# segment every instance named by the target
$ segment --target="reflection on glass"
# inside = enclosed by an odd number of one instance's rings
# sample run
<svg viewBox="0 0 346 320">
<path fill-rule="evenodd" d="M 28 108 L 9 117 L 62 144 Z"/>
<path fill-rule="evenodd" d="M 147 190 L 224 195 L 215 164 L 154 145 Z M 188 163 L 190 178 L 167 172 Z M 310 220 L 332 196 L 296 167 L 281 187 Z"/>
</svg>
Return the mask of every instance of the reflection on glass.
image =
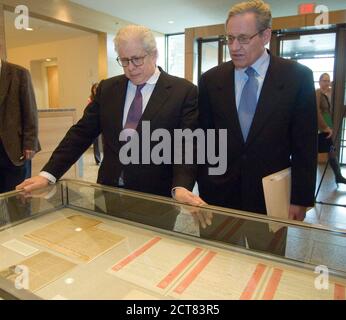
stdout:
<svg viewBox="0 0 346 320">
<path fill-rule="evenodd" d="M 223 62 L 226 62 L 231 60 L 231 57 L 229 51 L 228 45 L 224 44 L 223 47 Z"/>
<path fill-rule="evenodd" d="M 329 73 L 332 81 L 333 81 L 334 62 L 335 53 L 336 33 L 325 33 L 321 34 L 291 36 L 291 38 L 281 40 L 281 50 L 280 55 L 285 58 L 295 60 L 302 64 L 306 65 L 308 67 L 313 71 L 314 76 L 315 88 L 319 88 L 319 83 L 318 85 L 319 78 L 322 73 Z"/>
<path fill-rule="evenodd" d="M 202 42 L 202 57 L 201 70 L 201 74 L 218 65 L 218 54 L 219 56 L 218 49 L 219 41 L 215 41 L 211 42 Z"/>
<path fill-rule="evenodd" d="M 19 192 L 0 196 L 1 222 L 6 226 L 0 229 L 0 295 L 10 292 L 15 298 L 36 297 L 47 299 L 160 299 L 164 298 L 191 299 L 242 299 L 246 298 L 263 299 L 332 299 L 345 293 L 346 265 L 346 232 L 324 230 L 317 226 L 280 220 L 271 220 L 266 216 L 214 207 L 192 207 L 179 204 L 172 199 L 81 182 L 68 180 L 34 194 L 23 199 Z M 329 292 L 315 290 L 315 266 L 328 266 L 330 288 Z M 28 291 L 13 290 L 19 268 L 24 280 L 29 272 L 31 281 L 20 283 L 28 286 Z M 255 276 L 261 284 L 254 292 L 249 292 L 247 284 L 251 283 Z M 265 290 L 274 281 L 276 290 Z"/>
<path fill-rule="evenodd" d="M 24 220 L 29 219 L 36 215 L 63 207 L 63 197 L 60 183 L 59 185 L 54 185 L 42 190 L 36 191 L 29 195 L 24 195 L 23 193 L 11 192 L 7 194 L 0 194 L 0 232 L 2 227 L 6 228 L 18 223 L 20 223 Z"/>
<path fill-rule="evenodd" d="M 178 234 L 188 235 L 198 239 L 212 241 L 222 246 L 230 246 L 251 252 L 284 258 L 290 260 L 314 265 L 323 263 L 324 259 L 328 257 L 328 267 L 346 272 L 346 250 L 342 252 L 342 248 L 346 248 L 346 234 L 334 233 L 307 227 L 301 227 L 273 221 L 264 220 L 262 215 L 243 216 L 228 209 L 226 214 L 220 211 L 182 206 L 172 201 L 167 201 L 126 191 L 88 187 L 71 181 L 68 185 L 68 205 L 75 208 L 91 210 L 112 218 L 138 223 L 144 226 L 157 228 Z M 340 251 L 338 258 L 334 262 L 332 253 L 336 250 Z"/>
<path fill-rule="evenodd" d="M 168 68 L 167 72 L 172 75 L 184 78 L 185 74 L 185 34 L 179 34 L 177 35 L 167 35 L 167 62 Z"/>
</svg>

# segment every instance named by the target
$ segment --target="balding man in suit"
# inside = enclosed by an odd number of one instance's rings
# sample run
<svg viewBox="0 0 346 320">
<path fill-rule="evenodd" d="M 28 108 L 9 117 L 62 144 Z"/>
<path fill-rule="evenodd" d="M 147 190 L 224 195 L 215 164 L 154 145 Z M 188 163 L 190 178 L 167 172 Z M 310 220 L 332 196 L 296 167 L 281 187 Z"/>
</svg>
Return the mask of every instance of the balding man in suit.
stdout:
<svg viewBox="0 0 346 320">
<path fill-rule="evenodd" d="M 25 169 L 24 164 L 26 160 L 31 160 L 36 152 L 40 150 L 38 139 L 38 123 L 37 110 L 34 92 L 29 71 L 20 66 L 9 63 L 0 59 L 0 163 L 0 193 L 11 191 L 25 178 Z"/>
<path fill-rule="evenodd" d="M 271 12 L 269 6 L 260 0 L 252 0 L 238 4 L 231 8 L 226 23 L 226 38 L 232 60 L 210 70 L 201 76 L 199 91 L 200 122 L 203 129 L 227 129 L 227 152 L 228 156 L 227 171 L 223 176 L 208 176 L 208 166 L 201 166 L 198 182 L 201 197 L 210 204 L 259 213 L 266 214 L 266 209 L 262 182 L 262 178 L 291 166 L 292 183 L 289 215 L 289 219 L 304 220 L 307 207 L 314 206 L 314 198 L 317 158 L 317 121 L 315 91 L 312 71 L 299 63 L 273 56 L 265 47 L 271 39 Z"/>
</svg>

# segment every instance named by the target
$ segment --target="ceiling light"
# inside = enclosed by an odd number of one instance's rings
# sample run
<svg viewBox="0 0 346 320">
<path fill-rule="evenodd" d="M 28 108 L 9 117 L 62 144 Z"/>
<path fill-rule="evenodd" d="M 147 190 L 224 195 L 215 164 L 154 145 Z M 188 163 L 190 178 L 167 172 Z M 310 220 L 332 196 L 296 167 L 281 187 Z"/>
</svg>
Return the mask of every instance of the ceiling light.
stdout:
<svg viewBox="0 0 346 320">
<path fill-rule="evenodd" d="M 175 21 L 171 20 L 167 22 L 170 24 L 174 24 L 174 22 Z"/>
<path fill-rule="evenodd" d="M 72 278 L 69 278 L 65 279 L 64 283 L 65 281 L 65 284 L 69 285 L 73 284 L 75 280 Z"/>
<path fill-rule="evenodd" d="M 33 31 L 34 29 L 29 27 L 24 29 L 27 31 Z"/>
<path fill-rule="evenodd" d="M 52 60 L 48 58 L 44 61 L 49 62 L 53 61 Z"/>
</svg>

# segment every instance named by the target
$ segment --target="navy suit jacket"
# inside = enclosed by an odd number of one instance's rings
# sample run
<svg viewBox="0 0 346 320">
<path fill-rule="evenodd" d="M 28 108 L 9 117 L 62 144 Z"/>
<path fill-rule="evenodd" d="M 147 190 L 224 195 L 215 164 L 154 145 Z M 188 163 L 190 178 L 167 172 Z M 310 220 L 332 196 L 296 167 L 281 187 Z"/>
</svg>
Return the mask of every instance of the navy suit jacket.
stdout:
<svg viewBox="0 0 346 320">
<path fill-rule="evenodd" d="M 123 165 L 119 159 L 119 152 L 124 143 L 119 141 L 119 136 L 122 129 L 123 114 L 128 80 L 125 76 L 121 75 L 100 82 L 95 99 L 86 110 L 81 120 L 69 130 L 67 134 L 55 151 L 47 164 L 42 170 L 50 173 L 59 179 L 83 153 L 100 133 L 103 135 L 104 147 L 104 157 L 98 175 L 98 183 L 111 186 L 118 186 L 119 176 L 123 173 L 125 188 L 133 190 L 167 196 L 171 196 L 171 188 L 181 186 L 192 190 L 196 177 L 196 171 L 193 166 L 183 165 L 164 164 L 156 165 L 151 160 L 149 164 L 135 164 Z M 160 76 L 137 128 L 141 145 L 142 138 L 141 133 L 141 121 L 150 121 L 151 132 L 156 129 L 163 128 L 169 131 L 172 137 L 174 129 L 196 129 L 198 120 L 197 97 L 197 87 L 186 80 L 169 75 L 161 70 Z M 152 142 L 149 149 L 151 149 L 159 142 Z"/>
<path fill-rule="evenodd" d="M 263 177 L 288 167 L 292 167 L 292 184 L 291 203 L 304 206 L 313 206 L 316 176 L 317 156 L 317 122 L 316 103 L 313 76 L 311 70 L 301 64 L 270 55 L 269 67 L 262 88 L 253 122 L 246 143 L 243 139 L 238 118 L 235 95 L 234 74 L 235 68 L 233 62 L 228 62 L 212 69 L 202 75 L 199 88 L 199 118 L 201 127 L 205 130 L 210 128 L 221 129 L 227 129 L 227 172 L 221 176 L 208 176 L 208 165 L 200 166 L 198 176 L 200 195 L 210 204 L 217 205 L 260 213 L 266 213 L 262 181 Z"/>
</svg>

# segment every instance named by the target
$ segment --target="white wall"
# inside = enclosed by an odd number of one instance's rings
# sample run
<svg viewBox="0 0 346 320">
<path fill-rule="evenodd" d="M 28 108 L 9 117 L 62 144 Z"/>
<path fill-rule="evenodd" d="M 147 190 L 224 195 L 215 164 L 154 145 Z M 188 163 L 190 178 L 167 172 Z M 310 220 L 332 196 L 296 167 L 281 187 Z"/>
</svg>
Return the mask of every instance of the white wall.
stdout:
<svg viewBox="0 0 346 320">
<path fill-rule="evenodd" d="M 118 56 L 116 52 L 115 53 L 114 45 L 113 41 L 115 37 L 115 34 L 107 34 L 107 48 L 108 68 L 108 77 L 111 77 L 123 74 L 123 70 L 116 60 L 117 56 Z"/>
<path fill-rule="evenodd" d="M 32 61 L 40 60 L 48 58 L 56 58 L 59 72 L 59 100 L 61 108 L 76 108 L 78 117 L 81 117 L 86 105 L 92 83 L 97 82 L 98 76 L 98 40 L 96 35 L 92 34 L 82 37 L 30 46 L 8 49 L 8 61 L 14 63 L 18 64 L 30 69 Z M 36 92 L 42 108 L 42 103 L 47 103 L 41 92 Z M 38 70 L 33 70 L 35 74 Z"/>
<path fill-rule="evenodd" d="M 30 68 L 31 76 L 35 92 L 36 99 L 37 105 L 39 109 L 43 109 L 48 107 L 47 81 L 47 77 L 46 76 L 42 71 L 42 61 L 31 61 L 30 66 Z"/>
</svg>

